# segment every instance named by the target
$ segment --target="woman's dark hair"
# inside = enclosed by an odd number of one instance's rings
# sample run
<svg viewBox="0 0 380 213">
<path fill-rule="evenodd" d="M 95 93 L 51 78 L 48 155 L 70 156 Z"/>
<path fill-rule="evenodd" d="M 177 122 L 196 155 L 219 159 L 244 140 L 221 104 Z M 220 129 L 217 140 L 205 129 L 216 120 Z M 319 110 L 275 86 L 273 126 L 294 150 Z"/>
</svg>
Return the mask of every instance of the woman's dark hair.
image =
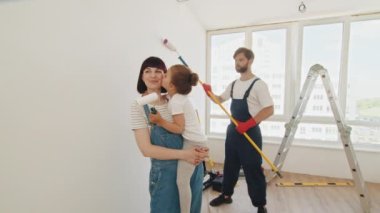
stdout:
<svg viewBox="0 0 380 213">
<path fill-rule="evenodd" d="M 146 84 L 143 82 L 142 78 L 144 70 L 148 67 L 150 67 L 160 69 L 165 73 L 167 72 L 167 69 L 165 64 L 162 59 L 152 56 L 146 59 L 145 59 L 141 66 L 137 84 L 137 90 L 140 94 L 144 94 L 142 93 L 146 92 L 147 88 Z M 166 90 L 162 87 L 161 86 L 161 91 L 162 93 L 166 93 Z"/>
<path fill-rule="evenodd" d="M 178 65 L 174 65 L 169 68 L 171 71 L 171 82 L 175 87 L 177 91 L 177 93 L 184 95 L 186 95 L 190 93 L 192 89 L 193 88 L 191 87 L 196 85 L 199 79 L 198 75 L 196 73 L 192 73 L 192 71 L 187 67 L 186 66 L 177 64 Z"/>
</svg>

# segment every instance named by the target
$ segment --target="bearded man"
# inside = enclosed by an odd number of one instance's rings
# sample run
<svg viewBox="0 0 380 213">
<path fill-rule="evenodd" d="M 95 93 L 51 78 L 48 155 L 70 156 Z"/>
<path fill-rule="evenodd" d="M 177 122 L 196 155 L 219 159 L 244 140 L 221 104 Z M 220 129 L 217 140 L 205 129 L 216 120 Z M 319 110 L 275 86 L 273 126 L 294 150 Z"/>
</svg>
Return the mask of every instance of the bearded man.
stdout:
<svg viewBox="0 0 380 213">
<path fill-rule="evenodd" d="M 273 102 L 266 83 L 254 74 L 251 67 L 254 59 L 254 53 L 249 49 L 242 47 L 235 51 L 233 57 L 235 61 L 235 69 L 240 74 L 240 78 L 230 83 L 224 92 L 219 96 L 214 96 L 221 102 L 232 99 L 230 110 L 233 118 L 237 121 L 238 125 L 236 126 L 231 122 L 227 128 L 227 134 L 225 142 L 225 154 L 222 189 L 222 193 L 210 202 L 210 206 L 218 206 L 232 203 L 232 196 L 234 192 L 234 188 L 238 180 L 241 167 L 244 172 L 248 188 L 248 193 L 252 203 L 257 209 L 257 213 L 266 213 L 266 182 L 262 167 L 262 157 L 247 140 L 244 136 L 246 132 L 261 150 L 262 148 L 262 138 L 259 123 L 272 115 L 274 111 Z M 206 94 L 212 92 L 210 84 L 202 84 Z"/>
</svg>

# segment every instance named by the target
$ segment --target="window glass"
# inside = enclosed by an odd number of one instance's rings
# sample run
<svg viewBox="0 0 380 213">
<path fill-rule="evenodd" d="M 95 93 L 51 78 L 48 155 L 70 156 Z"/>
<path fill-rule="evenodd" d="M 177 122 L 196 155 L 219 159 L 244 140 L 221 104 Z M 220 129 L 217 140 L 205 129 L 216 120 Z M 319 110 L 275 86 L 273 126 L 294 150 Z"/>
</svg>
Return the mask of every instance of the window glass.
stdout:
<svg viewBox="0 0 380 213">
<path fill-rule="evenodd" d="M 357 143 L 375 143 L 380 144 L 380 79 L 380 74 L 379 70 L 380 66 L 380 20 L 372 20 L 366 21 L 355 22 L 351 24 L 351 29 L 349 47 L 348 74 L 348 81 L 346 107 L 346 118 L 349 120 L 361 121 L 372 125 L 367 127 L 363 126 L 354 126 L 352 133 L 353 139 Z"/>
<path fill-rule="evenodd" d="M 263 136 L 274 137 L 281 137 L 283 136 L 285 132 L 285 127 L 284 129 L 285 122 L 276 122 L 268 121 L 264 121 L 260 123 L 260 128 L 263 135 Z"/>
<path fill-rule="evenodd" d="M 331 124 L 322 124 L 306 123 L 302 122 L 298 124 L 298 127 L 296 132 L 295 139 L 311 140 L 322 141 L 329 141 L 338 142 L 338 130 L 337 125 Z"/>
<path fill-rule="evenodd" d="M 253 66 L 253 72 L 267 83 L 274 102 L 275 114 L 281 116 L 273 116 L 268 120 L 261 122 L 260 127 L 264 136 L 281 139 L 286 131 L 284 124 L 288 122 L 289 117 L 296 103 L 288 103 L 290 112 L 285 111 L 285 101 L 299 99 L 294 92 L 287 94 L 285 79 L 301 79 L 297 82 L 293 82 L 302 88 L 310 68 L 315 64 L 319 64 L 326 68 L 329 74 L 335 95 L 340 95 L 339 100 L 345 101 L 340 103 L 348 125 L 352 127 L 351 134 L 351 140 L 353 144 L 366 145 L 380 145 L 380 74 L 379 70 L 380 64 L 380 19 L 359 21 L 354 21 L 347 19 L 343 21 L 351 26 L 343 37 L 343 22 L 303 26 L 290 23 L 288 28 L 279 29 L 274 25 L 272 29 L 255 31 L 255 26 L 251 34 L 245 34 L 246 28 L 242 29 L 243 32 L 214 35 L 210 37 L 211 46 L 210 55 L 211 79 L 208 80 L 212 85 L 215 94 L 221 94 L 230 83 L 239 76 L 234 67 L 233 53 L 236 49 L 245 45 L 246 35 L 251 36 L 248 40 L 252 41 L 252 49 L 255 54 Z M 303 115 L 308 117 L 299 123 L 295 136 L 295 140 L 303 144 L 338 144 L 340 140 L 339 131 L 334 121 L 333 114 L 320 76 L 313 87 Z M 211 103 L 209 126 L 210 133 L 225 134 L 230 121 L 218 105 Z M 286 71 L 286 64 L 293 66 L 298 63 L 296 58 L 301 58 L 301 69 L 299 73 Z M 343 38 L 349 38 L 348 45 L 347 61 L 341 57 Z M 296 37 L 290 39 L 286 38 L 288 29 L 291 35 L 297 35 L 300 29 L 304 35 L 295 41 Z M 226 102 L 222 104 L 229 112 L 230 102 Z M 302 51 L 298 52 L 297 46 L 302 46 Z M 347 69 L 341 70 L 342 63 Z M 338 88 L 344 89 L 339 94 Z"/>
<path fill-rule="evenodd" d="M 310 68 L 315 64 L 321 64 L 328 72 L 334 88 L 333 88 L 336 95 L 338 94 L 339 77 L 342 39 L 342 23 L 337 24 L 317 25 L 304 27 L 303 34 L 302 70 L 301 79 L 301 88 L 302 88 Z M 318 77 L 305 110 L 304 115 L 315 116 L 333 116 L 330 107 L 324 87 L 320 77 Z"/>
<path fill-rule="evenodd" d="M 212 86 L 213 92 L 216 94 L 220 94 L 227 88 L 228 84 L 239 76 L 235 70 L 235 63 L 233 57 L 234 52 L 240 47 L 244 46 L 245 38 L 245 33 L 230 33 L 232 34 L 215 35 L 211 36 L 211 80 L 210 82 Z M 221 110 L 219 106 L 215 104 L 211 104 L 211 114 L 216 115 L 224 115 L 225 113 Z M 230 101 L 223 104 L 229 111 Z"/>
<path fill-rule="evenodd" d="M 214 118 L 210 119 L 210 132 L 213 133 L 222 134 L 226 134 L 227 126 L 229 125 L 230 121 L 229 119 L 212 119 Z"/>
<path fill-rule="evenodd" d="M 275 114 L 284 114 L 285 86 L 285 70 L 286 48 L 286 29 L 280 29 L 278 30 L 258 31 L 252 33 L 252 49 L 255 55 L 255 58 L 252 67 L 253 72 L 267 83 L 275 105 Z"/>
</svg>

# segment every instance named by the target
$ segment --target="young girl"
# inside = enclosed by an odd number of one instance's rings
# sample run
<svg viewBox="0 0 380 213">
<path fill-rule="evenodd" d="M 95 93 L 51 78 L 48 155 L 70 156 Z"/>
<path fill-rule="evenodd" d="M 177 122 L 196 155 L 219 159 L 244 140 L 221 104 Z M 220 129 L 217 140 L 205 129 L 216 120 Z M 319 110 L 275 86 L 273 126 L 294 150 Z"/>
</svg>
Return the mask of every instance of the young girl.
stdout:
<svg viewBox="0 0 380 213">
<path fill-rule="evenodd" d="M 190 69 L 182 65 L 175 65 L 170 67 L 163 80 L 162 85 L 167 91 L 169 96 L 171 97 L 169 101 L 169 111 L 173 117 L 173 122 L 162 119 L 159 113 L 150 115 L 151 122 L 155 123 L 171 132 L 181 134 L 184 139 L 184 149 L 199 146 L 203 147 L 207 150 L 205 146 L 206 142 L 206 137 L 202 132 L 198 117 L 190 101 L 187 96 L 191 91 L 193 86 L 197 84 L 198 80 L 198 76 L 196 73 L 192 73 Z M 177 176 L 177 183 L 179 192 L 181 212 L 186 213 L 190 212 L 190 203 L 192 194 L 190 186 L 190 179 L 195 168 L 194 165 L 188 163 L 188 162 L 180 160 L 178 163 Z"/>
</svg>

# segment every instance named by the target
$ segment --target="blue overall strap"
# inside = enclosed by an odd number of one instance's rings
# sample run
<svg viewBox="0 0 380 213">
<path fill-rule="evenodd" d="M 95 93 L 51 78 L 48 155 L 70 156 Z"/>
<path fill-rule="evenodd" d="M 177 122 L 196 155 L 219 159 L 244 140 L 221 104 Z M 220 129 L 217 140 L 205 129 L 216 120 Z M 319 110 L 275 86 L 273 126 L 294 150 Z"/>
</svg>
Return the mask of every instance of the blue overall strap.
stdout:
<svg viewBox="0 0 380 213">
<path fill-rule="evenodd" d="M 248 97 L 249 95 L 249 93 L 251 89 L 255 83 L 257 81 L 261 79 L 259 78 L 258 78 L 254 80 L 246 91 L 244 96 L 243 99 Z M 232 84 L 230 92 L 230 97 L 233 98 L 233 92 L 234 84 L 236 83 L 236 79 Z"/>
<path fill-rule="evenodd" d="M 146 104 L 142 107 L 144 107 L 144 111 L 149 125 L 150 124 L 151 124 L 149 117 L 150 112 L 149 108 L 147 104 Z"/>
<path fill-rule="evenodd" d="M 233 100 L 233 91 L 234 85 L 236 81 L 237 80 L 233 81 L 230 92 L 230 96 Z"/>
<path fill-rule="evenodd" d="M 251 84 L 248 89 L 247 89 L 245 93 L 244 98 L 245 99 L 248 97 L 251 90 L 256 81 L 260 80 L 260 78 L 256 78 Z"/>
</svg>

